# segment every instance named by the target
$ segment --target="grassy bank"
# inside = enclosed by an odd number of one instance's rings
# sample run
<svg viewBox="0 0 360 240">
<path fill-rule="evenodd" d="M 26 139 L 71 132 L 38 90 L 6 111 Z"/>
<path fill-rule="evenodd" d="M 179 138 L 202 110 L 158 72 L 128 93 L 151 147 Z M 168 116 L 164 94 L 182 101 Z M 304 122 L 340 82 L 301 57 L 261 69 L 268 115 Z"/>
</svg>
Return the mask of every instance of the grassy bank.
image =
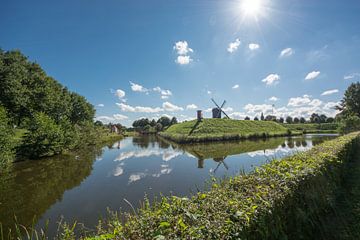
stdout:
<svg viewBox="0 0 360 240">
<path fill-rule="evenodd" d="M 304 133 L 337 133 L 338 131 L 339 125 L 336 123 L 318 123 L 320 124 L 312 123 L 300 123 L 298 124 L 282 124 L 284 127 L 292 131 L 300 131 Z"/>
<path fill-rule="evenodd" d="M 284 136 L 291 133 L 286 128 L 279 124 L 271 121 L 248 121 L 242 120 L 220 119 L 203 119 L 200 123 L 195 120 L 176 124 L 168 128 L 165 132 L 159 133 L 159 135 L 167 139 L 180 143 L 202 142 L 211 141 L 233 140 L 237 140 L 249 138 L 264 138 L 274 136 Z"/>
<path fill-rule="evenodd" d="M 211 190 L 207 192 L 200 192 L 191 198 L 165 197 L 152 206 L 146 202 L 136 215 L 128 215 L 126 223 L 122 224 L 119 216 L 114 215 L 109 221 L 105 222 L 99 227 L 96 237 L 88 237 L 88 239 L 185 239 L 311 239 L 321 231 L 323 216 L 330 212 L 336 204 L 336 197 L 342 187 L 343 180 L 346 179 L 346 167 L 348 163 L 354 160 L 355 152 L 359 147 L 360 141 L 359 133 L 354 133 L 322 144 L 305 153 L 301 153 L 279 161 L 275 160 L 270 163 L 259 168 L 252 174 L 239 176 L 219 182 L 213 181 Z"/>
</svg>

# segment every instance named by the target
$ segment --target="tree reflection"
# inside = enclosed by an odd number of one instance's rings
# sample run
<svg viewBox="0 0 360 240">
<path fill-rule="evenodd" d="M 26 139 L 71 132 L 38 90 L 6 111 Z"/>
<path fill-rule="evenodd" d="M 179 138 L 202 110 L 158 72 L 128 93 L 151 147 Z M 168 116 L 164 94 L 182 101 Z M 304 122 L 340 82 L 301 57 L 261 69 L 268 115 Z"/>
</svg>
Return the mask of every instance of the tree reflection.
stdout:
<svg viewBox="0 0 360 240">
<path fill-rule="evenodd" d="M 64 192 L 77 186 L 79 186 L 84 179 L 89 176 L 92 170 L 92 166 L 96 158 L 102 154 L 102 148 L 98 147 L 91 147 L 73 154 L 58 156 L 47 159 L 43 159 L 35 161 L 27 161 L 14 164 L 8 172 L 1 174 L 0 179 L 0 221 L 5 231 L 10 228 L 14 228 L 15 216 L 19 224 L 29 227 L 34 223 L 45 213 L 48 208 L 56 202 L 61 200 Z"/>
</svg>

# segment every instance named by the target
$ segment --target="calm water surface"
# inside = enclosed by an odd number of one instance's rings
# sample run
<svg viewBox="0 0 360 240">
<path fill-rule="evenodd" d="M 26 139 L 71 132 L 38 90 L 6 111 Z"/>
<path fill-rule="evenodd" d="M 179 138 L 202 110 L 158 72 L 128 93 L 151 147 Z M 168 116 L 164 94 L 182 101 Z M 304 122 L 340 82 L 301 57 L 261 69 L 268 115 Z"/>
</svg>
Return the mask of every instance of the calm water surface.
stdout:
<svg viewBox="0 0 360 240">
<path fill-rule="evenodd" d="M 91 228 L 96 225 L 99 217 L 106 216 L 107 209 L 129 211 L 130 207 L 123 199 L 127 200 L 137 207 L 145 194 L 151 199 L 161 194 L 166 195 L 189 196 L 198 189 L 203 189 L 207 180 L 212 176 L 219 178 L 236 174 L 240 171 L 248 172 L 274 158 L 280 158 L 297 152 L 306 150 L 326 140 L 336 137 L 335 135 L 308 135 L 299 137 L 285 138 L 275 138 L 264 140 L 202 144 L 178 145 L 160 140 L 154 136 L 127 138 L 99 149 L 90 148 L 76 154 L 56 157 L 44 160 L 23 162 L 15 164 L 9 173 L 5 173 L 0 176 L 0 221 L 6 228 L 14 223 L 14 214 L 20 223 L 29 227 L 33 222 L 38 227 L 43 227 L 46 221 L 50 219 L 49 234 L 53 233 L 56 229 L 56 223 L 62 215 L 66 221 L 76 220 Z"/>
</svg>

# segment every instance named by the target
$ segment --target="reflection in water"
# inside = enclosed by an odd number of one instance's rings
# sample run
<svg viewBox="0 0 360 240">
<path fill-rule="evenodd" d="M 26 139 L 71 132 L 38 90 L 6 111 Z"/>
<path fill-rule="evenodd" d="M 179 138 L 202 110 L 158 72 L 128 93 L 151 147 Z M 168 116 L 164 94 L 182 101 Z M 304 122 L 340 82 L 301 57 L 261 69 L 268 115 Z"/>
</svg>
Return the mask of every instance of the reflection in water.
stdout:
<svg viewBox="0 0 360 240">
<path fill-rule="evenodd" d="M 57 202 L 62 200 L 63 193 L 68 190 L 80 185 L 83 180 L 91 174 L 93 162 L 96 158 L 102 154 L 102 150 L 93 148 L 86 151 L 64 156 L 58 156 L 48 159 L 44 159 L 36 161 L 27 161 L 14 164 L 10 172 L 3 173 L 0 177 L 0 220 L 5 230 L 12 225 L 15 215 L 18 222 L 26 226 L 30 226 L 40 218 L 47 210 L 50 206 Z"/>
<path fill-rule="evenodd" d="M 216 177 L 236 174 L 241 170 L 248 172 L 274 158 L 281 158 L 298 151 L 303 151 L 335 136 L 309 136 L 304 137 L 282 138 L 275 138 L 260 140 L 181 145 L 161 140 L 154 136 L 145 136 L 130 138 L 108 145 L 102 149 L 89 149 L 76 155 L 60 156 L 45 160 L 23 162 L 14 165 L 8 173 L 3 173 L 0 177 L 0 222 L 6 227 L 13 225 L 15 214 L 19 223 L 29 227 L 34 220 L 38 227 L 43 227 L 46 219 L 58 220 L 62 214 L 68 222 L 75 219 L 90 227 L 96 226 L 99 216 L 105 215 L 107 207 L 116 211 L 120 208 L 124 211 L 130 210 L 128 204 L 123 199 L 130 201 L 135 208 L 147 193 L 150 200 L 161 194 L 165 195 L 174 194 L 180 196 L 189 195 L 194 187 L 202 189 L 210 174 Z M 50 234 L 55 231 L 57 227 L 49 227 Z"/>
</svg>

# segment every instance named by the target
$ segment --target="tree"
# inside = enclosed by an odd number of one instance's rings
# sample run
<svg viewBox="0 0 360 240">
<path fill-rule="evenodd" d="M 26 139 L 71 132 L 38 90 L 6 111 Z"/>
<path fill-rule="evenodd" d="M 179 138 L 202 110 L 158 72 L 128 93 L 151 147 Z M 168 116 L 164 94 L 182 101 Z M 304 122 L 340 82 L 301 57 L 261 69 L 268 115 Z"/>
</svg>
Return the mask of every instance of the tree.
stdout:
<svg viewBox="0 0 360 240">
<path fill-rule="evenodd" d="M 178 122 L 176 118 L 177 117 L 173 117 L 170 122 L 170 125 L 173 125 L 178 123 Z"/>
<path fill-rule="evenodd" d="M 284 123 L 284 118 L 282 117 L 280 117 L 279 120 L 280 123 Z"/>
<path fill-rule="evenodd" d="M 14 136 L 14 132 L 9 124 L 9 118 L 8 118 L 4 107 L 0 106 L 0 169 L 4 169 L 7 165 L 9 163 L 14 159 L 14 155 L 15 151 L 14 150 L 15 144 L 13 140 Z"/>
<path fill-rule="evenodd" d="M 258 117 L 256 117 L 255 116 L 254 121 L 259 121 Z"/>
<path fill-rule="evenodd" d="M 310 122 L 313 123 L 320 123 L 320 116 L 318 114 L 314 113 L 313 113 L 310 118 Z"/>
<path fill-rule="evenodd" d="M 294 123 L 299 123 L 300 122 L 299 118 L 295 117 L 293 120 Z"/>
<path fill-rule="evenodd" d="M 71 104 L 72 102 L 71 110 L 70 121 L 75 124 L 75 123 L 79 123 L 89 121 L 87 122 L 92 122 L 95 115 L 95 111 L 93 105 L 87 102 L 85 98 L 75 93 L 71 93 Z"/>
<path fill-rule="evenodd" d="M 261 119 L 260 117 L 261 121 L 264 121 L 264 116 L 262 112 L 261 114 Z"/>
<path fill-rule="evenodd" d="M 30 125 L 29 132 L 25 135 L 22 146 L 21 151 L 21 155 L 31 158 L 36 158 L 40 157 L 49 156 L 61 153 L 64 149 L 66 143 L 63 130 L 59 124 L 58 126 L 52 118 L 43 113 L 37 113 L 32 120 Z"/>
<path fill-rule="evenodd" d="M 326 123 L 333 123 L 335 121 L 333 117 L 330 117 L 326 119 Z"/>
<path fill-rule="evenodd" d="M 319 117 L 319 122 L 321 123 L 325 123 L 327 119 L 327 116 L 323 114 L 322 113 Z"/>
<path fill-rule="evenodd" d="M 156 124 L 155 128 L 157 132 L 158 132 L 162 131 L 163 127 L 161 123 L 156 123 Z"/>
<path fill-rule="evenodd" d="M 339 128 L 341 132 L 346 133 L 347 133 L 360 130 L 360 119 L 357 115 L 353 114 L 355 115 L 348 116 L 341 121 L 340 126 Z"/>
<path fill-rule="evenodd" d="M 341 111 L 341 114 L 346 116 L 355 115 L 359 117 L 360 117 L 360 82 L 356 82 L 358 83 L 352 83 L 347 89 L 342 100 L 341 101 L 340 106 L 337 106 L 337 109 Z"/>
<path fill-rule="evenodd" d="M 306 121 L 307 120 L 303 117 L 300 118 L 300 123 L 305 123 Z"/>
<path fill-rule="evenodd" d="M 165 128 L 167 127 L 170 126 L 171 121 L 170 118 L 166 117 L 167 116 L 163 116 L 159 118 L 157 122 L 157 123 L 161 123 L 164 129 Z"/>
<path fill-rule="evenodd" d="M 245 119 L 246 120 L 250 120 L 250 117 L 246 116 Z"/>
<path fill-rule="evenodd" d="M 286 123 L 291 124 L 293 121 L 292 117 L 288 116 L 287 118 L 286 116 Z"/>
<path fill-rule="evenodd" d="M 150 123 L 150 126 L 155 127 L 156 123 L 155 119 L 152 119 Z"/>
<path fill-rule="evenodd" d="M 265 119 L 265 121 L 276 121 L 276 116 L 268 115 L 267 115 Z"/>
</svg>

